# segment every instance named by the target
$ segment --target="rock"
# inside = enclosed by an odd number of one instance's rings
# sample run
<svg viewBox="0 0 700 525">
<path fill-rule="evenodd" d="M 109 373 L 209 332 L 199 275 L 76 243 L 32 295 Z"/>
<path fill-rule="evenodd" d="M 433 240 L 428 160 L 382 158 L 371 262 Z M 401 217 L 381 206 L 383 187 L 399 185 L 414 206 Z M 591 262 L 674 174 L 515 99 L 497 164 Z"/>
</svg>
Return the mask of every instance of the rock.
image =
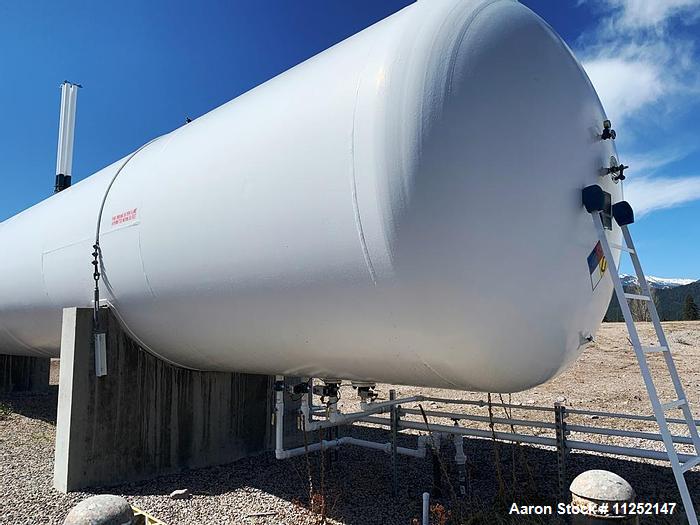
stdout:
<svg viewBox="0 0 700 525">
<path fill-rule="evenodd" d="M 176 500 L 181 499 L 187 499 L 190 497 L 190 493 L 188 489 L 184 488 L 186 489 L 181 489 L 175 490 L 171 492 L 169 497 L 172 499 Z"/>
<path fill-rule="evenodd" d="M 555 401 L 558 403 L 565 403 L 566 401 L 566 397 L 562 396 L 558 396 Z"/>
<path fill-rule="evenodd" d="M 533 405 L 535 404 L 535 400 L 533 399 L 529 399 L 524 402 L 528 405 Z"/>
<path fill-rule="evenodd" d="M 570 485 L 570 491 L 574 497 L 574 500 L 592 502 L 631 502 L 635 500 L 635 492 L 628 482 L 617 474 L 603 470 L 589 470 L 577 476 Z"/>
<path fill-rule="evenodd" d="M 133 512 L 130 505 L 124 498 L 114 495 L 97 495 L 86 499 L 75 506 L 69 513 L 64 521 L 64 525 L 132 525 L 134 518 Z"/>
<path fill-rule="evenodd" d="M 590 415 L 589 418 L 593 420 L 596 420 L 600 418 L 600 416 L 596 415 Z"/>
</svg>

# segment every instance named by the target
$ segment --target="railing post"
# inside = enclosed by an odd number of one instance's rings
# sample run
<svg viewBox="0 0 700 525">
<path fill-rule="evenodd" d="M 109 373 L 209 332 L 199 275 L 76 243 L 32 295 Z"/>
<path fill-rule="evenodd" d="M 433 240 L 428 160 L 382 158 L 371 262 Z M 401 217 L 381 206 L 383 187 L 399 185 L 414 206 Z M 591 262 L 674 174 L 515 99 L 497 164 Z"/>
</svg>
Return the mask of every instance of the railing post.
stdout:
<svg viewBox="0 0 700 525">
<path fill-rule="evenodd" d="M 390 409 L 391 435 L 391 457 L 392 479 L 392 494 L 395 498 L 398 494 L 398 474 L 397 470 L 398 466 L 397 461 L 397 440 L 399 416 L 399 411 L 397 405 L 392 405 Z M 392 401 L 396 399 L 396 393 L 394 389 L 389 390 L 389 399 Z"/>
<path fill-rule="evenodd" d="M 568 433 L 565 420 L 567 416 L 565 404 L 558 402 L 554 404 L 555 422 L 555 426 L 558 466 L 558 481 L 560 502 L 565 502 L 567 498 L 567 475 L 566 468 L 567 456 L 569 452 L 567 445 L 567 437 Z"/>
</svg>

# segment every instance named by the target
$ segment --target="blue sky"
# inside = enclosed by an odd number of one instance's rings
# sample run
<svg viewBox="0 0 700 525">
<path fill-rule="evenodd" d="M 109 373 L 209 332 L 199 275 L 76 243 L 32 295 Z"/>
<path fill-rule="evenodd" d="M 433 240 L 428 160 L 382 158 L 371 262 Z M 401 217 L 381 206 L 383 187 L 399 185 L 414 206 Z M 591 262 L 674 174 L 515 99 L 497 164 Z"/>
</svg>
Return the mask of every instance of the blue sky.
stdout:
<svg viewBox="0 0 700 525">
<path fill-rule="evenodd" d="M 2 103 L 0 221 L 49 196 L 53 188 L 61 80 L 68 79 L 85 85 L 79 94 L 73 178 L 78 181 L 155 137 L 181 125 L 187 115 L 195 118 L 411 3 L 406 0 L 191 1 L 147 1 L 95 2 L 84 0 L 65 2 L 35 0 L 0 3 L 0 99 Z M 631 166 L 625 193 L 639 215 L 634 231 L 647 273 L 658 276 L 700 278 L 700 28 L 700 0 L 522 0 L 557 30 L 584 64 L 618 133 L 617 145 L 622 162 Z"/>
</svg>

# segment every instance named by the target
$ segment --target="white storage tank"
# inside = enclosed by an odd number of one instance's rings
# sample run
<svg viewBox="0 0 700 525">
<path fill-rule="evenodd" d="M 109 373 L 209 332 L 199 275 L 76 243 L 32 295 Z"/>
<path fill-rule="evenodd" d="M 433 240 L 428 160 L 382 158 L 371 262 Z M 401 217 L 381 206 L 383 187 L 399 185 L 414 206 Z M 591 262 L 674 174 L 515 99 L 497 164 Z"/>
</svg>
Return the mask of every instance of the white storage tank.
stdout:
<svg viewBox="0 0 700 525">
<path fill-rule="evenodd" d="M 591 217 L 581 205 L 581 188 L 598 183 L 618 202 L 622 186 L 599 174 L 615 154 L 613 140 L 600 140 L 605 113 L 588 78 L 568 48 L 545 22 L 517 1 L 424 0 L 414 4 L 12 218 L 0 224 L 0 353 L 59 356 L 62 307 L 93 305 L 92 251 L 100 207 L 104 199 L 100 239 L 103 257 L 102 299 L 112 305 L 128 330 L 150 351 L 177 365 L 198 369 L 331 377 L 483 391 L 518 391 L 548 380 L 577 357 L 599 326 L 612 295 L 612 282 L 588 268 L 597 240 Z M 617 227 L 609 240 L 620 242 Z"/>
</svg>

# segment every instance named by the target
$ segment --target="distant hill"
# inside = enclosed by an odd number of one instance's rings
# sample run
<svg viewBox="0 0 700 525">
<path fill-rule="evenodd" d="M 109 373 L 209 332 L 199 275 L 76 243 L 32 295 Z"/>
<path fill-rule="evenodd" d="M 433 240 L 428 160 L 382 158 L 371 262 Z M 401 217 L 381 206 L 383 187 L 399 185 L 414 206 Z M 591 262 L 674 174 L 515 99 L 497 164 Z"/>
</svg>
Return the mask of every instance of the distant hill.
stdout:
<svg viewBox="0 0 700 525">
<path fill-rule="evenodd" d="M 647 277 L 651 289 L 653 298 L 661 320 L 666 321 L 682 320 L 684 302 L 688 295 L 692 296 L 696 304 L 700 305 L 700 281 L 692 281 L 688 284 L 677 284 L 689 281 L 685 279 L 664 279 Z M 622 313 L 614 293 L 604 321 L 624 321 Z M 621 276 L 625 291 L 629 293 L 641 293 L 636 277 L 630 276 Z M 632 301 L 632 309 L 635 320 L 649 320 L 645 309 L 640 301 Z"/>
<path fill-rule="evenodd" d="M 687 285 L 697 281 L 694 279 L 670 278 L 664 278 L 652 276 L 646 276 L 647 282 L 652 289 L 659 289 L 674 288 L 680 286 Z M 636 275 L 620 274 L 621 280 L 624 286 L 631 286 L 639 284 Z"/>
</svg>

